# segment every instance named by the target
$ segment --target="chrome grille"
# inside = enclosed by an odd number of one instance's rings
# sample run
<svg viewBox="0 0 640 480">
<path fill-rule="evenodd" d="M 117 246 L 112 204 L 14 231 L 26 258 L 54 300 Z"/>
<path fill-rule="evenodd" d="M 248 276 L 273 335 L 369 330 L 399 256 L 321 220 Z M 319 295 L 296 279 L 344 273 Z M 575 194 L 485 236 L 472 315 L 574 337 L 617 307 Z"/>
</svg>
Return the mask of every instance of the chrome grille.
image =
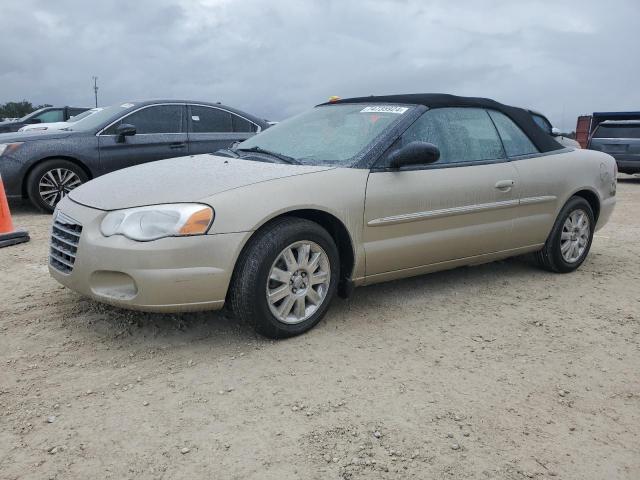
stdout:
<svg viewBox="0 0 640 480">
<path fill-rule="evenodd" d="M 73 269 L 76 257 L 77 249 L 80 237 L 82 231 L 82 227 L 79 223 L 63 214 L 58 212 L 55 217 L 52 227 L 50 247 L 50 255 L 49 260 L 52 267 L 63 273 L 70 273 Z"/>
</svg>

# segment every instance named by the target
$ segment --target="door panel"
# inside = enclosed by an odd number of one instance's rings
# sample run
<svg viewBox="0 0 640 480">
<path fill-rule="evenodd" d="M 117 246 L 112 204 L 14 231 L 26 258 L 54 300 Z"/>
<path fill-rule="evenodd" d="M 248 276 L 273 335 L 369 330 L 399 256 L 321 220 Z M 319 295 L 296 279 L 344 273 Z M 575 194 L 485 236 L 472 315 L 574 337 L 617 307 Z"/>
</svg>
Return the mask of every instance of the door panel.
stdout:
<svg viewBox="0 0 640 480">
<path fill-rule="evenodd" d="M 519 174 L 521 179 L 521 187 L 519 191 L 520 206 L 514 224 L 513 240 L 520 247 L 543 244 L 551 230 L 558 214 L 562 195 L 570 189 L 571 168 L 561 168 L 562 163 L 568 164 L 571 154 L 564 154 L 546 155 L 513 161 L 512 164 Z"/>
<path fill-rule="evenodd" d="M 514 246 L 511 236 L 512 226 L 518 202 L 517 192 L 519 180 L 515 169 L 507 162 L 410 171 L 372 172 L 369 177 L 365 205 L 364 240 L 366 255 L 366 272 L 367 276 L 510 249 Z"/>
<path fill-rule="evenodd" d="M 148 106 L 125 116 L 104 130 L 99 137 L 100 159 L 102 168 L 104 173 L 147 162 L 168 158 L 184 156 L 188 154 L 188 136 L 186 132 L 185 116 L 186 106 L 182 104 L 163 104 Z M 124 124 L 130 124 L 135 126 L 137 131 L 135 135 L 124 137 L 121 142 L 116 132 L 118 126 Z"/>
<path fill-rule="evenodd" d="M 220 149 L 229 148 L 234 142 L 244 140 L 255 134 L 245 124 L 253 125 L 257 131 L 256 126 L 236 115 L 218 108 L 199 105 L 189 105 L 189 154 L 212 153 Z"/>
<path fill-rule="evenodd" d="M 140 164 L 163 159 L 187 155 L 187 133 L 177 134 L 143 134 L 126 137 L 123 143 L 118 143 L 116 135 L 99 135 L 100 161 L 104 173 Z"/>
</svg>

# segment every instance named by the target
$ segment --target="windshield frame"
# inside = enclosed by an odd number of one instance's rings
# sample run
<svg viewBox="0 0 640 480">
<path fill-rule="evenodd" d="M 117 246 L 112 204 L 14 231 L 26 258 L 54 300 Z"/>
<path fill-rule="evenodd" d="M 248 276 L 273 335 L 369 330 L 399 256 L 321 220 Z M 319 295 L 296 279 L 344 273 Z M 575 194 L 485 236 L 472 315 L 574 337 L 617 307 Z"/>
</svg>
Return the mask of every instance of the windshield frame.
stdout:
<svg viewBox="0 0 640 480">
<path fill-rule="evenodd" d="M 70 124 L 65 130 L 69 131 L 90 133 L 97 134 L 107 126 L 144 105 L 143 103 L 126 102 L 126 103 L 110 105 L 106 107 L 101 107 L 102 110 Z M 87 123 L 87 121 L 91 121 L 90 127 L 86 128 L 77 128 L 82 127 L 82 123 Z M 111 113 L 111 115 L 105 117 L 105 113 Z M 127 105 L 127 107 L 123 107 L 123 105 Z M 96 117 L 98 120 L 96 123 Z"/>
<path fill-rule="evenodd" d="M 334 108 L 346 105 L 356 105 L 364 107 L 371 106 L 390 106 L 405 107 L 409 109 L 394 120 L 350 158 L 340 161 L 322 160 L 318 159 L 310 161 L 304 158 L 292 158 L 305 166 L 321 166 L 337 168 L 370 168 L 374 161 L 395 141 L 396 137 L 428 109 L 423 105 L 389 102 L 374 101 L 365 103 L 350 102 L 343 102 L 336 104 L 324 104 L 316 106 L 313 110 L 320 108 Z M 240 159 L 252 156 L 265 156 L 260 153 L 253 153 L 243 154 L 241 147 L 246 140 L 233 147 L 232 151 L 240 155 Z M 248 139 L 253 140 L 266 132 L 295 119 L 297 115 L 279 123 Z M 273 148 L 268 148 L 276 153 L 287 156 L 287 153 L 277 151 Z M 267 147 L 256 143 L 263 148 Z M 308 110 L 299 115 L 309 112 Z"/>
</svg>

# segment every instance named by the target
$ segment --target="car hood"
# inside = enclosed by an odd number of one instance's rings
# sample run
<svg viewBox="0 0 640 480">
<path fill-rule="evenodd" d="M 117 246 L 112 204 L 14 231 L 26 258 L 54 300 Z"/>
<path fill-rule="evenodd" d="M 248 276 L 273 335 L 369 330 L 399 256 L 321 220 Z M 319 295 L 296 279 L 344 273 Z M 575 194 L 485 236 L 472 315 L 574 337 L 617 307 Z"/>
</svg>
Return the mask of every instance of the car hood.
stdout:
<svg viewBox="0 0 640 480">
<path fill-rule="evenodd" d="M 46 130 L 44 131 L 36 131 L 14 132 L 0 134 L 0 143 L 2 143 L 36 141 L 42 141 L 59 139 L 68 137 L 72 135 L 79 135 L 84 132 L 78 132 L 55 130 Z"/>
<path fill-rule="evenodd" d="M 148 205 L 167 203 L 196 202 L 221 192 L 275 179 L 329 170 L 334 167 L 310 166 L 269 163 L 222 157 L 208 154 L 174 158 L 131 167 L 108 174 L 93 180 L 73 190 L 69 195 L 72 200 L 86 206 L 103 210 L 113 210 Z"/>
</svg>

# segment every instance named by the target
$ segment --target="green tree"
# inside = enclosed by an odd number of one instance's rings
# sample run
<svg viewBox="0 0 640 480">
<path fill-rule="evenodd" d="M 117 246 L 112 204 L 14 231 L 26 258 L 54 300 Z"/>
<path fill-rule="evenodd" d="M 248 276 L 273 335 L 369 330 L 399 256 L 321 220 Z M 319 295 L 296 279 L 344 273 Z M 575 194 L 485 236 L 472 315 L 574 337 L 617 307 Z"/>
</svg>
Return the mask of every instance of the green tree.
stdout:
<svg viewBox="0 0 640 480">
<path fill-rule="evenodd" d="M 8 102 L 4 104 L 0 104 L 0 118 L 19 118 L 24 116 L 38 109 L 51 106 L 52 105 L 46 104 L 37 106 L 33 106 L 33 104 L 26 100 L 18 102 Z"/>
</svg>

